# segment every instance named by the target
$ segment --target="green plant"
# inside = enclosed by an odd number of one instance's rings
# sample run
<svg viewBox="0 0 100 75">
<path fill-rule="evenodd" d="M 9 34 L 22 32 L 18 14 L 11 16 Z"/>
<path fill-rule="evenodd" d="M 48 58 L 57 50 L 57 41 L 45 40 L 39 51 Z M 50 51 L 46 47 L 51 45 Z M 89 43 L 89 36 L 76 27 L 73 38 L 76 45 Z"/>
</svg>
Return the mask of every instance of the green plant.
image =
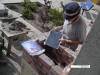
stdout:
<svg viewBox="0 0 100 75">
<path fill-rule="evenodd" d="M 23 14 L 22 12 L 23 16 L 24 17 L 28 19 L 31 19 L 32 17 L 32 11 L 28 9 L 23 9 Z"/>
<path fill-rule="evenodd" d="M 32 14 L 34 11 L 35 13 L 38 7 L 37 4 L 32 2 L 29 0 L 24 0 L 24 2 L 22 4 L 23 8 L 23 12 L 22 13 L 24 17 L 30 19 L 28 18 L 32 18 Z"/>
<path fill-rule="evenodd" d="M 51 16 L 50 17 L 50 21 L 52 21 L 53 22 L 55 26 L 59 26 L 63 24 L 63 19 L 64 21 L 63 15 L 63 11 L 60 11 L 56 9 L 49 9 L 49 13 Z"/>
</svg>

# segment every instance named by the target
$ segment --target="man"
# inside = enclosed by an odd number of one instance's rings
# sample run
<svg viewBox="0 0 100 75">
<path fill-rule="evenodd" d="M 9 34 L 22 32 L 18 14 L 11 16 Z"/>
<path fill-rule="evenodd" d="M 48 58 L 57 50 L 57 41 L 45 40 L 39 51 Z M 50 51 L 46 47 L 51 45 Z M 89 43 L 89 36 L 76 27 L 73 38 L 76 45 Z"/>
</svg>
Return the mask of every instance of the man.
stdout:
<svg viewBox="0 0 100 75">
<path fill-rule="evenodd" d="M 64 15 L 65 21 L 63 27 L 60 27 L 55 30 L 57 30 L 61 29 L 61 31 L 63 34 L 63 39 L 60 39 L 61 43 L 61 45 L 62 45 L 71 49 L 74 51 L 75 51 L 78 46 L 78 44 L 82 44 L 84 41 L 86 37 L 86 25 L 85 21 L 82 17 L 81 15 L 80 17 L 80 13 L 81 9 L 78 3 L 74 2 L 71 2 L 67 4 L 64 6 Z"/>
</svg>

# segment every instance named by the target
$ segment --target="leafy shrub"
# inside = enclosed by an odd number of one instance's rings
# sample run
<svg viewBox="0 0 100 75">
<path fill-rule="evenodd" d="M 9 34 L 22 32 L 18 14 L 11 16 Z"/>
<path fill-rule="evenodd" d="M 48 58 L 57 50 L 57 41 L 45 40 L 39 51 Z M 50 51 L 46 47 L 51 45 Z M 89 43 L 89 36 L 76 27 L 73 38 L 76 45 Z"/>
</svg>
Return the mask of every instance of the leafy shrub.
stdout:
<svg viewBox="0 0 100 75">
<path fill-rule="evenodd" d="M 24 17 L 28 19 L 31 19 L 32 18 L 32 14 L 34 11 L 35 13 L 38 7 L 37 4 L 32 2 L 29 0 L 24 0 L 23 4 L 22 2 L 23 10 L 23 14 L 22 12 L 23 16 Z"/>
<path fill-rule="evenodd" d="M 55 26 L 59 26 L 63 24 L 63 20 L 64 20 L 63 16 L 63 12 L 56 9 L 49 9 L 50 18 L 50 22 L 51 20 L 53 22 Z"/>
<path fill-rule="evenodd" d="M 24 17 L 28 19 L 32 19 L 32 11 L 28 9 L 23 9 L 23 14 L 22 12 L 23 16 Z"/>
</svg>

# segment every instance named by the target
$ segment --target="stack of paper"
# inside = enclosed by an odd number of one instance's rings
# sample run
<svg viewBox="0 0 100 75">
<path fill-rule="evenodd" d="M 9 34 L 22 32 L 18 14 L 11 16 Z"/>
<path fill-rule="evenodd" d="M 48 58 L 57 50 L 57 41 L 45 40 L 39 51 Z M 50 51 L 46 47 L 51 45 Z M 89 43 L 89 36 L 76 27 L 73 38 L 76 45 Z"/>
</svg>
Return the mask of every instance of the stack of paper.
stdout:
<svg viewBox="0 0 100 75">
<path fill-rule="evenodd" d="M 32 40 L 27 40 L 29 41 L 26 41 L 21 44 L 23 47 L 29 54 L 30 55 L 34 56 L 35 55 L 40 55 L 41 54 L 46 50 L 42 48 L 36 41 Z"/>
</svg>

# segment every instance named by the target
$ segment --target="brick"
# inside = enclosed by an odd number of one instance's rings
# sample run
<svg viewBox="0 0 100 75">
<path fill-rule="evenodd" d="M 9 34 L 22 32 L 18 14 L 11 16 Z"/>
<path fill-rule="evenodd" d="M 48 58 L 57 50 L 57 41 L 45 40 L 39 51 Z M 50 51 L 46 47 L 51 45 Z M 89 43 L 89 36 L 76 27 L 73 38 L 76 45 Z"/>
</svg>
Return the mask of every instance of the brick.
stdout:
<svg viewBox="0 0 100 75">
<path fill-rule="evenodd" d="M 37 60 L 38 60 L 37 64 L 38 62 L 37 66 L 38 64 L 38 70 L 41 70 L 43 74 L 44 72 L 44 74 L 48 73 L 51 68 L 51 67 L 55 65 L 53 61 L 47 56 L 44 54 L 43 54 L 39 56 Z"/>
<path fill-rule="evenodd" d="M 35 64 L 32 59 L 30 55 L 25 51 L 24 50 L 23 56 L 25 60 L 26 60 L 28 64 L 30 64 L 31 67 L 34 67 Z"/>
<path fill-rule="evenodd" d="M 66 50 L 59 48 L 61 49 L 53 50 L 53 54 L 54 53 L 56 59 L 54 59 L 58 62 L 57 63 L 65 64 L 66 65 L 70 64 L 73 60 L 74 59 L 73 56 L 71 56 Z"/>
<path fill-rule="evenodd" d="M 53 66 L 50 70 L 47 75 L 61 75 L 63 71 L 63 68 L 59 67 L 61 66 L 55 65 L 57 66 Z"/>
<path fill-rule="evenodd" d="M 56 65 L 54 63 L 47 55 L 43 54 L 39 56 L 39 60 L 45 65 L 47 65 L 45 66 L 49 68 L 51 66 Z"/>
<path fill-rule="evenodd" d="M 36 69 L 39 73 L 39 74 L 46 75 L 49 71 L 51 68 L 51 67 L 55 65 L 54 63 L 47 55 L 43 54 L 42 54 L 38 56 L 33 56 L 35 57 L 30 56 L 27 52 L 24 52 L 24 57 L 26 60 L 31 66 L 32 67 Z"/>
</svg>

